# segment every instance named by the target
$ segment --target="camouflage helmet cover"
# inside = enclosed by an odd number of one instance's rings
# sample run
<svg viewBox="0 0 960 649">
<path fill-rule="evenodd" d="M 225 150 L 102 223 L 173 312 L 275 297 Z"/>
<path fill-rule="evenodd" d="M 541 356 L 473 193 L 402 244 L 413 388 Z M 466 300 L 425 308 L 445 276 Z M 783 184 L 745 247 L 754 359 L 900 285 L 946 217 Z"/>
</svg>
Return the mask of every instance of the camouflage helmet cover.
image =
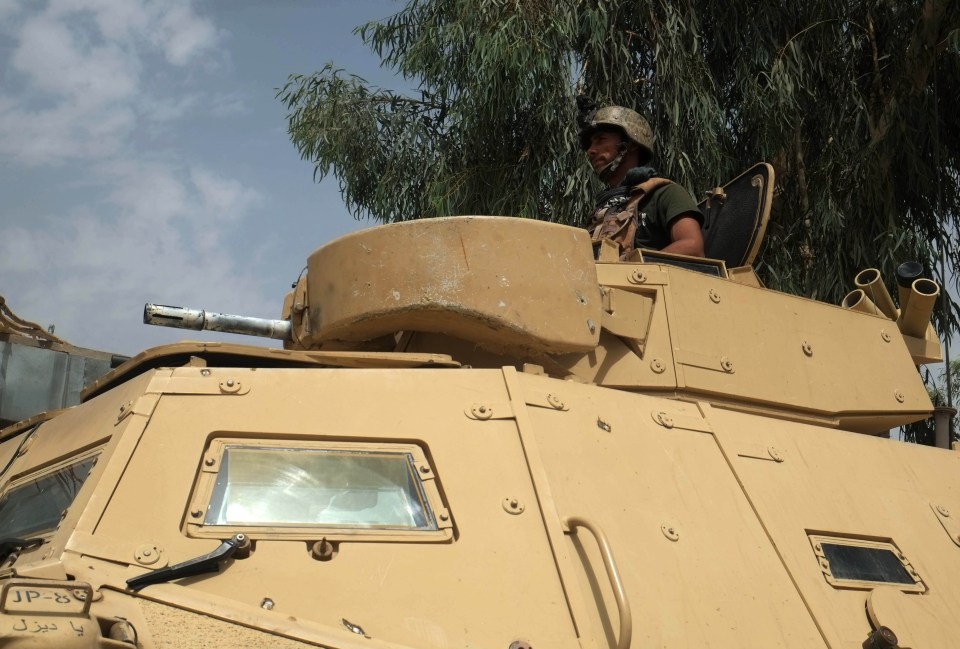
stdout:
<svg viewBox="0 0 960 649">
<path fill-rule="evenodd" d="M 628 108 L 620 106 L 607 106 L 598 109 L 580 133 L 581 146 L 585 150 L 589 147 L 592 134 L 603 127 L 611 127 L 622 131 L 627 139 L 640 147 L 646 155 L 641 157 L 641 164 L 653 156 L 653 133 L 647 121 L 638 113 Z"/>
</svg>

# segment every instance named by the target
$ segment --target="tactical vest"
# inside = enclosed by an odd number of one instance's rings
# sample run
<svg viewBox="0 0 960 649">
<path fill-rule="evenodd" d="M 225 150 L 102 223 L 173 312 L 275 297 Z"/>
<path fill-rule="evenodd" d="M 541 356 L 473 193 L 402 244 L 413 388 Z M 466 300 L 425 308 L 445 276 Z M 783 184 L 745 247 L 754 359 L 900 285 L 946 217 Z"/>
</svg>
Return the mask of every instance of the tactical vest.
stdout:
<svg viewBox="0 0 960 649">
<path fill-rule="evenodd" d="M 587 226 L 587 230 L 590 234 L 595 250 L 599 247 L 602 240 L 608 239 L 618 244 L 620 253 L 620 259 L 624 259 L 635 249 L 635 239 L 639 223 L 639 212 L 641 208 L 656 190 L 673 182 L 665 178 L 652 178 L 630 188 L 630 198 L 620 211 L 613 207 L 596 210 L 592 216 Z"/>
</svg>

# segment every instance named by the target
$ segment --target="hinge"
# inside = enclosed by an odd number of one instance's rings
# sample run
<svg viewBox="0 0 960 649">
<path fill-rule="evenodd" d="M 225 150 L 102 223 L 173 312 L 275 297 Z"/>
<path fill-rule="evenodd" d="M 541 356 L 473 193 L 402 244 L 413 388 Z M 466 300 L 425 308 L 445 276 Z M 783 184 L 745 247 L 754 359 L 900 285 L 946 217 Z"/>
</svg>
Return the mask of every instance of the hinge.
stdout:
<svg viewBox="0 0 960 649">
<path fill-rule="evenodd" d="M 512 406 L 510 402 L 482 402 L 475 403 L 465 408 L 464 413 L 468 418 L 476 420 L 493 420 L 514 419 L 515 417 Z"/>
<path fill-rule="evenodd" d="M 601 326 L 611 333 L 625 340 L 639 356 L 642 356 L 653 313 L 654 300 L 646 296 L 619 289 L 609 288 L 602 288 L 602 305 Z"/>
<path fill-rule="evenodd" d="M 784 462 L 784 454 L 782 450 L 772 446 L 767 446 L 766 445 L 747 445 L 737 450 L 738 457 L 771 461 L 778 463 Z"/>
<path fill-rule="evenodd" d="M 729 357 L 721 355 L 706 354 L 679 349 L 675 349 L 675 357 L 678 363 L 683 365 L 718 371 L 730 374 L 735 373 L 735 367 L 733 362 Z"/>
<path fill-rule="evenodd" d="M 120 423 L 128 417 L 134 414 L 141 415 L 149 418 L 153 413 L 159 400 L 154 396 L 141 395 L 135 402 L 129 401 L 120 405 L 115 425 Z"/>
<path fill-rule="evenodd" d="M 682 429 L 700 432 L 712 433 L 713 431 L 708 421 L 701 416 L 660 408 L 656 408 L 651 411 L 651 416 L 654 422 L 663 427 L 669 429 Z"/>
<path fill-rule="evenodd" d="M 960 546 L 960 523 L 957 519 L 960 514 L 960 512 L 954 513 L 944 504 L 930 503 L 930 507 L 934 512 L 948 536 L 955 545 Z"/>
<path fill-rule="evenodd" d="M 523 394 L 525 404 L 531 406 L 543 408 L 548 408 L 561 411 L 568 411 L 569 407 L 565 400 L 557 392 L 542 392 L 530 390 L 525 390 Z"/>
<path fill-rule="evenodd" d="M 241 382 L 233 372 L 205 368 L 200 370 L 199 376 L 193 371 L 187 376 L 177 375 L 176 371 L 170 377 L 156 376 L 150 384 L 149 392 L 156 394 L 222 395 L 245 395 L 251 390 L 248 381 Z"/>
</svg>

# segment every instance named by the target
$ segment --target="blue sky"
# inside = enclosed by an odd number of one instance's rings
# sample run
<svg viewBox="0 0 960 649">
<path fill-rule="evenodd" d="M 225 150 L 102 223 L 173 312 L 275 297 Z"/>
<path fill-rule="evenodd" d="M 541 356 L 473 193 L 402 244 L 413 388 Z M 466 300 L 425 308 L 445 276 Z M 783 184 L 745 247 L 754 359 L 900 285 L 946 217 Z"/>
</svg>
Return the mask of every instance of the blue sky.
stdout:
<svg viewBox="0 0 960 649">
<path fill-rule="evenodd" d="M 310 164 L 301 160 L 286 133 L 285 109 L 274 95 L 290 73 L 310 73 L 330 61 L 376 84 L 397 88 L 409 85 L 379 67 L 379 60 L 352 33 L 353 27 L 394 14 L 403 5 L 383 0 L 325 1 L 181 0 L 0 0 L 0 293 L 19 317 L 56 327 L 57 334 L 76 345 L 127 354 L 177 339 L 224 339 L 215 334 L 149 327 L 140 323 L 144 301 L 264 317 L 278 317 L 282 299 L 313 249 L 337 236 L 372 224 L 349 217 L 333 177 L 315 185 Z"/>
</svg>

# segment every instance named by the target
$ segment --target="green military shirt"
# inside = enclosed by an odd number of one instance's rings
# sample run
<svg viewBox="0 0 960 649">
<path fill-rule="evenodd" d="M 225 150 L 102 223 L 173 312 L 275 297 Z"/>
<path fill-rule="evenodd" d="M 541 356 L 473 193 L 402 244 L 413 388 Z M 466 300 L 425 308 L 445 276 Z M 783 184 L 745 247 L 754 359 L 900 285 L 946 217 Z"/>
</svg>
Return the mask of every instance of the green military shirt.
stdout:
<svg viewBox="0 0 960 649">
<path fill-rule="evenodd" d="M 659 250 L 671 244 L 670 229 L 671 222 L 681 216 L 693 216 L 702 227 L 703 217 L 689 193 L 681 186 L 675 183 L 671 183 L 652 192 L 651 196 L 640 204 L 638 211 L 638 226 L 635 238 L 635 247 Z"/>
</svg>

